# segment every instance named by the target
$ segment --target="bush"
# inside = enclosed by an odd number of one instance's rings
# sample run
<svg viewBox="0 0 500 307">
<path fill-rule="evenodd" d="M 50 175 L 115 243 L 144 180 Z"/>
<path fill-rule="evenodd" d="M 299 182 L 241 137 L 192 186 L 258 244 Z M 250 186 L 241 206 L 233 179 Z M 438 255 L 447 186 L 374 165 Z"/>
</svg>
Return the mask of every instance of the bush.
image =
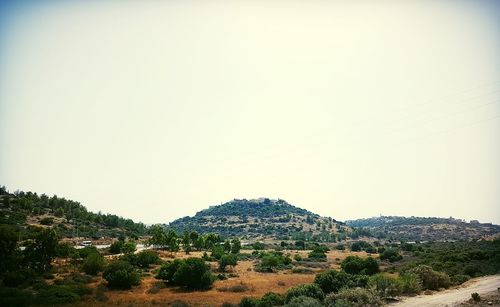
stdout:
<svg viewBox="0 0 500 307">
<path fill-rule="evenodd" d="M 349 289 L 345 288 L 347 289 L 342 289 L 339 293 L 335 294 L 330 294 L 326 297 L 325 302 L 325 306 L 345 307 L 349 306 L 350 307 L 379 306 L 383 305 L 378 297 L 368 290 L 364 288 L 359 288 Z"/>
<path fill-rule="evenodd" d="M 103 278 L 107 280 L 109 287 L 113 288 L 126 289 L 130 289 L 134 285 L 139 284 L 140 280 L 140 276 L 132 265 L 125 261 L 119 260 L 110 264 L 106 269 L 103 274 Z"/>
<path fill-rule="evenodd" d="M 320 301 L 314 298 L 305 296 L 297 296 L 299 297 L 295 297 L 289 302 L 284 306 L 288 307 L 322 307 L 323 305 Z"/>
<path fill-rule="evenodd" d="M 54 304 L 68 304 L 73 303 L 80 300 L 80 296 L 72 291 L 68 286 L 50 286 L 44 289 L 41 289 L 37 297 L 40 302 L 51 305 Z"/>
<path fill-rule="evenodd" d="M 237 256 L 234 254 L 224 254 L 219 260 L 219 269 L 222 271 L 224 271 L 227 265 L 228 266 L 233 266 L 237 265 Z"/>
<path fill-rule="evenodd" d="M 210 272 L 210 268 L 203 259 L 190 257 L 186 259 L 177 259 L 170 263 L 163 265 L 156 277 L 157 278 L 165 280 L 174 285 L 185 287 L 189 289 L 206 289 L 211 287 L 215 278 Z"/>
<path fill-rule="evenodd" d="M 119 240 L 120 241 L 117 241 L 113 242 L 109 248 L 109 252 L 112 254 L 118 254 L 122 252 L 122 247 L 123 249 L 124 242 Z"/>
<path fill-rule="evenodd" d="M 219 245 L 216 245 L 212 247 L 211 257 L 217 260 L 218 260 L 225 254 L 224 249 L 223 247 Z"/>
<path fill-rule="evenodd" d="M 481 301 L 481 298 L 479 294 L 477 293 L 472 293 L 471 296 L 474 302 L 478 302 Z"/>
<path fill-rule="evenodd" d="M 87 274 L 94 275 L 96 275 L 103 270 L 105 266 L 105 262 L 104 258 L 101 254 L 97 253 L 92 253 L 87 256 L 84 262 L 82 267 L 83 271 Z"/>
<path fill-rule="evenodd" d="M 136 254 L 136 265 L 143 268 L 148 268 L 150 265 L 155 264 L 160 264 L 161 260 L 157 253 L 155 251 L 145 250 Z"/>
<path fill-rule="evenodd" d="M 370 257 L 363 259 L 357 256 L 347 256 L 341 263 L 341 268 L 347 273 L 351 274 L 355 274 L 372 275 L 377 273 L 380 271 L 379 266 L 376 260 Z"/>
<path fill-rule="evenodd" d="M 400 284 L 397 279 L 386 274 L 377 274 L 370 277 L 368 283 L 369 288 L 376 292 L 380 297 L 391 297 L 399 295 L 402 292 Z"/>
<path fill-rule="evenodd" d="M 54 221 L 55 220 L 51 217 L 45 217 L 40 220 L 40 224 L 45 225 L 52 225 Z"/>
<path fill-rule="evenodd" d="M 261 258 L 258 264 L 255 268 L 256 271 L 263 272 L 273 272 L 276 270 L 280 270 L 290 268 L 292 260 L 287 256 L 283 256 L 282 252 L 274 252 L 272 253 L 261 253 Z"/>
<path fill-rule="evenodd" d="M 129 242 L 124 243 L 121 249 L 121 252 L 126 254 L 130 254 L 134 253 L 136 249 L 136 245 L 135 242 L 131 241 L 127 241 Z"/>
<path fill-rule="evenodd" d="M 445 273 L 434 271 L 430 266 L 424 265 L 420 265 L 408 271 L 417 275 L 421 279 L 422 283 L 423 289 L 436 290 L 440 288 L 448 288 L 451 283 L 449 276 Z"/>
<path fill-rule="evenodd" d="M 418 275 L 417 275 L 413 273 L 407 273 L 400 275 L 400 276 L 398 280 L 400 284 L 402 293 L 407 295 L 418 294 L 422 289 L 422 282 Z"/>
<path fill-rule="evenodd" d="M 471 277 L 467 275 L 457 274 L 459 275 L 455 275 L 451 276 L 451 280 L 452 284 L 457 285 L 459 285 L 469 280 L 470 278 Z"/>
<path fill-rule="evenodd" d="M 32 293 L 26 290 L 22 290 L 15 288 L 0 287 L 0 306 L 29 306 L 34 305 L 35 301 Z"/>
<path fill-rule="evenodd" d="M 320 287 L 316 284 L 302 284 L 291 288 L 286 292 L 285 299 L 286 302 L 290 302 L 293 298 L 301 296 L 304 296 L 313 298 L 317 299 L 321 302 L 324 298 L 324 293 Z"/>
<path fill-rule="evenodd" d="M 240 302 L 239 306 L 242 307 L 256 307 L 259 302 L 260 301 L 256 298 L 250 297 L 243 297 Z"/>
<path fill-rule="evenodd" d="M 262 307 L 267 306 L 280 306 L 284 304 L 285 300 L 284 296 L 283 295 L 272 292 L 268 292 L 260 299 L 259 303 L 259 307 L 262 306 Z"/>
<path fill-rule="evenodd" d="M 387 260 L 392 263 L 398 261 L 402 259 L 402 255 L 399 252 L 399 250 L 392 248 L 388 248 L 390 249 L 385 249 L 380 256 L 380 259 L 383 260 Z"/>
<path fill-rule="evenodd" d="M 20 269 L 20 270 L 8 272 L 4 275 L 3 279 L 3 283 L 5 286 L 12 287 L 16 287 L 24 283 L 29 281 L 36 276 L 35 272 L 29 269 Z"/>
<path fill-rule="evenodd" d="M 368 279 L 367 275 L 354 275 L 348 274 L 344 272 L 340 272 L 333 270 L 327 270 L 316 275 L 314 282 L 316 284 L 321 288 L 324 293 L 338 292 L 342 288 L 346 287 L 348 288 L 359 287 L 363 287 L 367 285 Z"/>
<path fill-rule="evenodd" d="M 297 261 L 302 261 L 302 256 L 301 255 L 297 253 L 297 254 L 294 255 L 294 260 Z"/>
</svg>

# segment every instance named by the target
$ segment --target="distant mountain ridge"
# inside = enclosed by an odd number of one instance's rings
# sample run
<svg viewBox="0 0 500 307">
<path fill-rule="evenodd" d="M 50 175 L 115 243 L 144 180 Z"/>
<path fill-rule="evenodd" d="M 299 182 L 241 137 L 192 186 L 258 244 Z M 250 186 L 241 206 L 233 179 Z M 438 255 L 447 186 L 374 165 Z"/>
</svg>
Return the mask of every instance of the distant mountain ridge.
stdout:
<svg viewBox="0 0 500 307">
<path fill-rule="evenodd" d="M 463 239 L 480 239 L 500 236 L 500 226 L 489 223 L 481 223 L 475 220 L 469 222 L 459 219 L 452 218 L 426 217 L 379 216 L 370 218 L 351 220 L 346 221 L 346 224 L 352 227 L 364 228 L 369 230 L 377 237 L 382 237 L 395 240 L 424 241 L 465 240 Z"/>
<path fill-rule="evenodd" d="M 284 240 L 289 239 L 310 239 L 314 238 L 323 241 L 333 242 L 347 238 L 353 233 L 352 229 L 344 224 L 328 217 L 324 217 L 304 209 L 292 205 L 281 199 L 258 198 L 260 199 L 236 199 L 198 212 L 192 217 L 187 216 L 171 222 L 168 226 L 180 232 L 191 230 L 195 230 L 202 233 L 215 232 L 227 237 L 236 236 L 255 239 L 271 238 Z"/>
</svg>

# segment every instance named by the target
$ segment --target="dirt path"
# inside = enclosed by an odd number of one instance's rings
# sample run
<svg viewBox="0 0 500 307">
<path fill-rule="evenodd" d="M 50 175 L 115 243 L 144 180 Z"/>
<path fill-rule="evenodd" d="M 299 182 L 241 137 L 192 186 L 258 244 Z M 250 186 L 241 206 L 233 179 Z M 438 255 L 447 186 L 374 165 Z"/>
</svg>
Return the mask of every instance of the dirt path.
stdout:
<svg viewBox="0 0 500 307">
<path fill-rule="evenodd" d="M 447 290 L 430 295 L 421 295 L 413 297 L 392 305 L 391 306 L 406 306 L 410 307 L 415 306 L 451 306 L 466 301 L 471 298 L 471 293 L 478 292 L 480 295 L 494 291 L 497 291 L 497 288 L 500 287 L 500 275 L 492 275 L 494 276 L 489 276 L 473 279 L 456 288 Z"/>
</svg>

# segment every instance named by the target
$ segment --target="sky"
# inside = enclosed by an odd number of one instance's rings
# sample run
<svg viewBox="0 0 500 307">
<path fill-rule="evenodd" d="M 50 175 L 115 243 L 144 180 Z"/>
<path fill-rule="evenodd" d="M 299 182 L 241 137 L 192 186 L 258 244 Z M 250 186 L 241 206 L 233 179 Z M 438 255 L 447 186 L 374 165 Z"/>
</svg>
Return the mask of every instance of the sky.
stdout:
<svg viewBox="0 0 500 307">
<path fill-rule="evenodd" d="M 2 1 L 0 5 L 0 183 L 12 191 L 17 189 L 61 196 L 81 202 L 91 211 L 116 214 L 147 223 L 163 223 L 233 199 L 266 197 L 284 199 L 297 206 L 340 220 L 387 215 L 456 217 L 500 224 L 500 7 L 492 1 L 287 1 L 281 0 L 259 1 Z"/>
</svg>

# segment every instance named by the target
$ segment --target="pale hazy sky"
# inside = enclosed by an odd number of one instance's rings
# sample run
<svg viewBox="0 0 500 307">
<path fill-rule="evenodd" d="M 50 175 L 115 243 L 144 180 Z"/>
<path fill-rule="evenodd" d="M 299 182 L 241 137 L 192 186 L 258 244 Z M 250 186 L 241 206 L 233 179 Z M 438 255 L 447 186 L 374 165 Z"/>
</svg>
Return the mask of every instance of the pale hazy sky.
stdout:
<svg viewBox="0 0 500 307">
<path fill-rule="evenodd" d="M 341 220 L 379 215 L 451 216 L 500 223 L 500 9 L 490 1 L 251 1 L 18 1 L 0 4 L 0 182 L 11 190 L 22 189 L 61 196 L 82 202 L 89 210 L 113 213 L 148 223 L 168 221 L 235 198 L 279 197 L 306 209 Z"/>
</svg>

